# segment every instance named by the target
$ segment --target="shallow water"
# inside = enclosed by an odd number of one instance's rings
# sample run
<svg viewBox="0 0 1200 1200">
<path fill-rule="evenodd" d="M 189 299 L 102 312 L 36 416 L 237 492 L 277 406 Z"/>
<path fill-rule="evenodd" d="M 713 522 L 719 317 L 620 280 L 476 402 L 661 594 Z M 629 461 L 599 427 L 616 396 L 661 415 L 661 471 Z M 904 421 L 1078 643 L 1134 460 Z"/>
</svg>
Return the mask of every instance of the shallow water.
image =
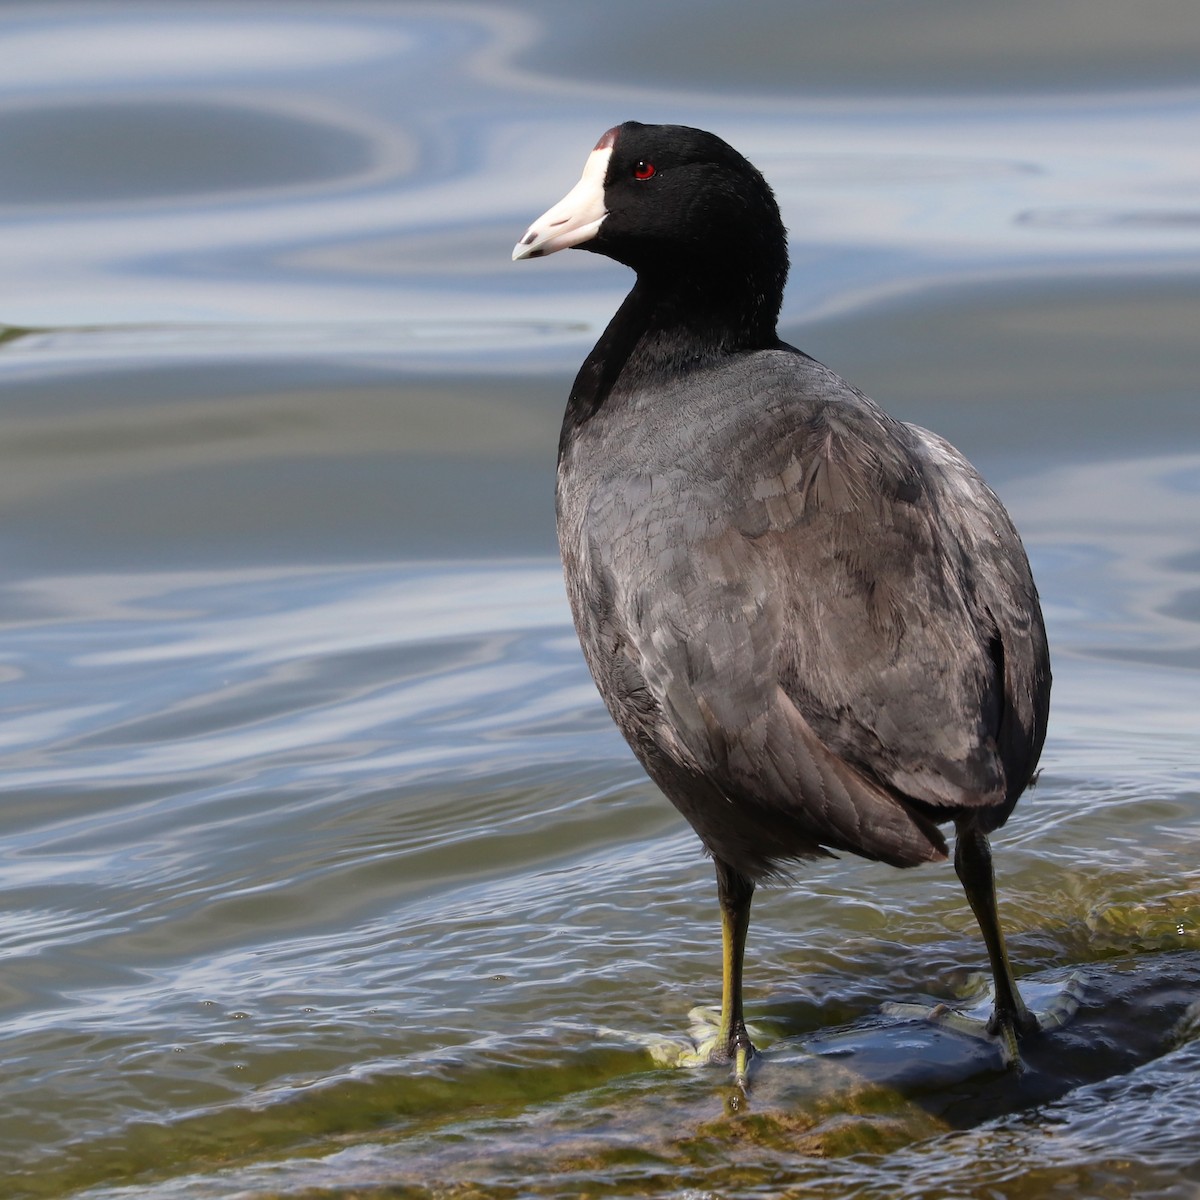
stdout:
<svg viewBox="0 0 1200 1200">
<path fill-rule="evenodd" d="M 0 1177 L 7 1197 L 756 1196 L 1200 1196 L 1200 874 L 1200 459 L 1196 27 L 1186 4 L 1017 3 L 966 14 L 946 0 L 899 6 L 574 5 L 506 5 L 7 5 L 0 15 L 0 295 L 0 682 L 0 886 L 8 919 L 0 932 Z M 599 131 L 629 116 L 709 125 L 747 151 L 775 183 L 793 239 L 784 333 L 905 417 L 940 430 L 976 461 L 1012 509 L 1034 560 L 1055 654 L 1054 711 L 1041 779 L 996 840 L 1006 921 L 1021 974 L 1053 995 L 1072 975 L 1084 998 L 1077 1019 L 1030 1050 L 1023 1077 L 1001 1074 L 991 1052 L 953 1034 L 880 1016 L 884 1000 L 974 996 L 983 950 L 949 867 L 902 873 L 847 858 L 762 894 L 750 933 L 747 1000 L 766 1049 L 746 1101 L 719 1071 L 657 1066 L 653 1052 L 685 1037 L 690 1006 L 717 1000 L 718 952 L 712 867 L 611 729 L 575 646 L 554 552 L 552 476 L 558 421 L 572 373 L 629 283 L 622 269 L 583 254 L 512 266 L 515 237 L 571 183 Z"/>
</svg>

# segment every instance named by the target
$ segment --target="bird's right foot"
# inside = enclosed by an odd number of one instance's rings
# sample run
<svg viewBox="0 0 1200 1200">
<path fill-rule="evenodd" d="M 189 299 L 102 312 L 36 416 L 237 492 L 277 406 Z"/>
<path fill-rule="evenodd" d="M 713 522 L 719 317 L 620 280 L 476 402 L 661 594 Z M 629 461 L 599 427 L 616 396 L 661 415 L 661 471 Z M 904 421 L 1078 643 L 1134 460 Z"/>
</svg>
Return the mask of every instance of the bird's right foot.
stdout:
<svg viewBox="0 0 1200 1200">
<path fill-rule="evenodd" d="M 1023 983 L 1023 991 L 1037 995 L 1038 1007 L 1017 1012 L 1008 1012 L 992 1008 L 991 991 L 984 993 L 984 999 L 963 1009 L 942 1003 L 933 1005 L 887 1002 L 881 1006 L 887 1016 L 923 1018 L 971 1037 L 997 1044 L 1005 1066 L 1018 1071 L 1022 1069 L 1018 1042 L 1030 1035 L 1059 1028 L 1069 1022 L 1078 1009 L 1083 995 L 1081 982 L 1076 974 L 1061 983 L 1049 985 Z"/>
</svg>

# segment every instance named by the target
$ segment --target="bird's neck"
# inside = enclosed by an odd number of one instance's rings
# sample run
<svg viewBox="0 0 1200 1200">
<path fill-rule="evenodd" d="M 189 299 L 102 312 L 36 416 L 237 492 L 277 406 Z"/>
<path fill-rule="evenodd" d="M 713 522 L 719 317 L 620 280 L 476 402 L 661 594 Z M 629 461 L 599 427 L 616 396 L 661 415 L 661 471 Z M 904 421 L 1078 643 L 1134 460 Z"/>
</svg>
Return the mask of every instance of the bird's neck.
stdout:
<svg viewBox="0 0 1200 1200">
<path fill-rule="evenodd" d="M 716 274 L 709 263 L 702 277 L 690 275 L 686 270 L 645 269 L 580 369 L 570 395 L 560 441 L 560 457 L 572 434 L 604 407 L 616 393 L 624 395 L 665 378 L 707 366 L 732 354 L 779 346 L 776 328 L 784 275 L 758 283 L 744 272 Z"/>
</svg>

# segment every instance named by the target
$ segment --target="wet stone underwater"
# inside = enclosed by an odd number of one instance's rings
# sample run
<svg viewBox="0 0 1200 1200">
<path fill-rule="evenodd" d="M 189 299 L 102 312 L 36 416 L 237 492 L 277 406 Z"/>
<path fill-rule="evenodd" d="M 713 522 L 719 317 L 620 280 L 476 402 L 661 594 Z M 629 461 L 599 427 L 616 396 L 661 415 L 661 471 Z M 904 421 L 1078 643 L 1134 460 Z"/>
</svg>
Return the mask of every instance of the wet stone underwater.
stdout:
<svg viewBox="0 0 1200 1200">
<path fill-rule="evenodd" d="M 987 17 L 931 0 L 865 22 L 858 0 L 833 8 L 663 4 L 646 38 L 621 37 L 645 12 L 616 0 L 605 7 L 344 5 L 7 7 L 0 16 L 0 258 L 5 264 L 0 351 L 0 889 L 0 1193 L 15 1200 L 597 1196 L 1195 1197 L 1200 1194 L 1200 767 L 1200 420 L 1196 398 L 1200 214 L 1195 209 L 1196 34 L 1161 0 L 1135 47 L 1117 4 L 1059 24 L 1027 0 Z M 1027 1047 L 1024 1074 L 1002 1072 L 992 1049 L 930 1024 L 886 1016 L 888 1002 L 983 1003 L 984 948 L 949 863 L 902 872 L 845 856 L 756 897 L 747 956 L 746 1009 L 763 1051 L 745 1098 L 722 1070 L 662 1066 L 686 1040 L 691 1008 L 719 1001 L 720 947 L 711 863 L 630 756 L 595 694 L 570 624 L 554 545 L 553 460 L 569 380 L 629 284 L 622 269 L 575 252 L 526 270 L 507 261 L 515 237 L 573 182 L 598 133 L 626 117 L 705 125 L 740 146 L 775 185 L 792 239 L 783 333 L 901 416 L 944 434 L 980 467 L 1021 528 L 1045 606 L 1056 679 L 1042 775 L 995 841 L 1002 914 L 1018 975 L 1036 1003 L 1077 988 L 1076 1018 Z"/>
</svg>

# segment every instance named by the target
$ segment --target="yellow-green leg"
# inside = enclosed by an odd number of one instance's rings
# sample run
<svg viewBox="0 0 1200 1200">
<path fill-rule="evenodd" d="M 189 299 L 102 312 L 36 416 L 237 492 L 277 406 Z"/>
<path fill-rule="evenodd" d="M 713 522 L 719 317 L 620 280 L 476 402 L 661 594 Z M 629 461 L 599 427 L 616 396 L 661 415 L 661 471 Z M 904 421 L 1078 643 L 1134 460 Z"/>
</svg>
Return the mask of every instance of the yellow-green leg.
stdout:
<svg viewBox="0 0 1200 1200">
<path fill-rule="evenodd" d="M 743 1087 L 746 1082 L 749 1062 L 755 1052 L 744 1022 L 742 998 L 743 961 L 754 888 L 754 883 L 717 858 L 715 862 L 722 924 L 722 995 L 720 1024 L 712 1055 L 714 1061 L 732 1062 L 736 1082 Z"/>
<path fill-rule="evenodd" d="M 985 941 L 992 969 L 995 995 L 994 1011 L 987 1032 L 1002 1039 L 1009 1065 L 1019 1068 L 1018 1038 L 1039 1029 L 1039 1022 L 1028 1010 L 1018 990 L 1008 956 L 998 916 L 995 884 L 990 845 L 986 833 L 969 823 L 963 822 L 958 827 L 955 850 L 955 868 Z"/>
</svg>

